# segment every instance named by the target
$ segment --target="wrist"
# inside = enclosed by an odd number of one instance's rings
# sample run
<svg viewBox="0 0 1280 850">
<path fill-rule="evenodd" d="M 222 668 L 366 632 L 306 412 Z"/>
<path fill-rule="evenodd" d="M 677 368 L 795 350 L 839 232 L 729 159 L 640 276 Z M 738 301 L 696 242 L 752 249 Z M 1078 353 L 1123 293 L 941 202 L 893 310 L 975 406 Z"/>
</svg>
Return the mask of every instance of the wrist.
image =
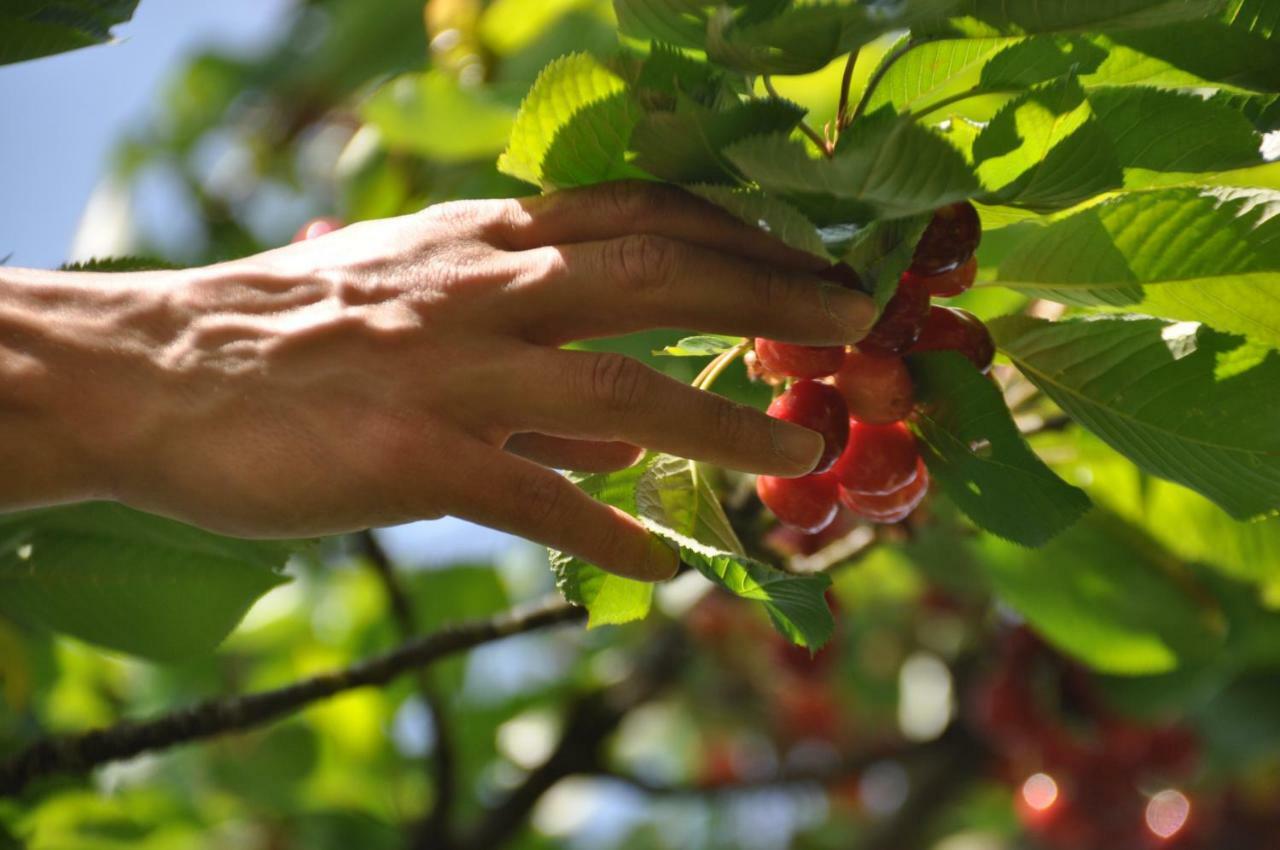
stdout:
<svg viewBox="0 0 1280 850">
<path fill-rule="evenodd" d="M 5 467 L 18 472 L 0 496 L 0 507 L 13 508 L 117 496 L 121 472 L 140 459 L 137 453 L 153 420 L 152 368 L 158 348 L 175 330 L 169 303 L 173 287 L 180 285 L 185 272 L 158 272 L 96 274 L 0 269 L 0 363 L 4 363 L 0 385 L 0 430 L 8 445 L 1 449 Z"/>
</svg>

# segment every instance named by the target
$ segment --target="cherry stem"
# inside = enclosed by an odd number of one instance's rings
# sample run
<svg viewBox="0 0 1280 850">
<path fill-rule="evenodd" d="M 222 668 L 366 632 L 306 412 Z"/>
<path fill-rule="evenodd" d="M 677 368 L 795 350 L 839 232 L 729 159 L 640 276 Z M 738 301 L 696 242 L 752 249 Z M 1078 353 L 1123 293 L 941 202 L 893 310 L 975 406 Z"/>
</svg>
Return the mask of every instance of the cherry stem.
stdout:
<svg viewBox="0 0 1280 850">
<path fill-rule="evenodd" d="M 798 129 L 810 139 L 826 157 L 831 157 L 834 151 L 834 147 L 831 141 L 810 126 L 802 119 L 798 124 Z M 779 100 L 785 100 L 776 89 L 769 75 L 762 75 L 763 85 L 770 96 Z"/>
<path fill-rule="evenodd" d="M 843 72 L 835 126 L 833 132 L 833 142 L 838 140 L 840 131 L 847 125 L 850 91 L 853 72 L 859 55 L 860 50 L 853 50 L 848 57 Z"/>
<path fill-rule="evenodd" d="M 752 347 L 750 340 L 745 340 L 727 351 L 722 352 L 713 359 L 691 383 L 694 388 L 705 390 L 710 389 L 725 369 Z"/>
<path fill-rule="evenodd" d="M 911 50 L 923 43 L 909 39 L 883 59 L 879 66 L 874 70 L 863 91 L 862 95 L 853 111 L 847 118 L 845 126 L 851 124 L 864 113 L 877 86 L 895 63 Z"/>
</svg>

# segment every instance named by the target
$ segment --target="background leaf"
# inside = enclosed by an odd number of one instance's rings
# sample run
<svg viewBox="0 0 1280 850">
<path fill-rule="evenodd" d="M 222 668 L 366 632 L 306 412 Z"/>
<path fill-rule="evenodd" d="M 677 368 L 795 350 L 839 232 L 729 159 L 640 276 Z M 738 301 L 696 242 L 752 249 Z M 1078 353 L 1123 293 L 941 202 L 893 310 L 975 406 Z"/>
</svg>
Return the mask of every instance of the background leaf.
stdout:
<svg viewBox="0 0 1280 850">
<path fill-rule="evenodd" d="M 1177 562 L 1162 561 L 1161 554 L 1127 532 L 1121 522 L 1096 511 L 1043 548 L 1032 552 L 988 538 L 982 543 L 979 563 L 999 596 L 1022 615 L 1050 642 L 1101 672 L 1123 675 L 1153 674 L 1172 670 L 1185 660 L 1202 659 L 1221 643 L 1222 633 L 1215 606 L 1206 608 L 1167 571 L 1181 569 Z"/>
<path fill-rule="evenodd" d="M 1093 317 L 1052 322 L 1028 317 L 1006 317 L 989 324 L 1000 347 L 1029 379 L 1070 415 L 1147 472 L 1183 484 L 1207 496 L 1239 520 L 1280 510 L 1280 433 L 1270 408 L 1259 400 L 1270 397 L 1280 383 L 1280 353 L 1251 349 L 1243 340 L 1194 323 L 1175 323 L 1143 317 Z"/>
<path fill-rule="evenodd" d="M 1024 546 L 1040 546 L 1076 522 L 1090 507 L 1089 499 L 1080 489 L 1067 484 L 1045 465 L 1027 445 L 1010 416 L 1004 400 L 996 386 L 961 355 L 947 352 L 909 356 L 908 360 L 921 409 L 915 423 L 921 450 L 931 475 L 952 501 L 982 529 Z"/>
<path fill-rule="evenodd" d="M 295 546 L 277 541 L 247 541 L 223 537 L 170 520 L 135 511 L 113 503 L 94 503 L 0 515 L 0 611 L 17 620 L 43 626 L 113 649 L 153 659 L 175 661 L 214 650 L 258 597 L 285 580 L 279 573 Z"/>
<path fill-rule="evenodd" d="M 756 136 L 731 146 L 726 152 L 729 159 L 767 192 L 778 194 L 811 216 L 819 225 L 911 216 L 974 195 L 978 186 L 962 155 L 941 136 L 919 125 L 883 111 L 856 123 L 842 135 L 833 158 L 811 158 L 803 144 L 779 134 Z"/>
<path fill-rule="evenodd" d="M 1206 322 L 1218 330 L 1242 333 L 1263 344 L 1280 347 L 1280 193 L 1264 190 L 1178 188 L 1122 195 L 1040 228 L 1021 227 L 1011 250 L 984 273 L 993 282 L 1071 304 L 1136 308 L 1153 316 Z"/>
</svg>

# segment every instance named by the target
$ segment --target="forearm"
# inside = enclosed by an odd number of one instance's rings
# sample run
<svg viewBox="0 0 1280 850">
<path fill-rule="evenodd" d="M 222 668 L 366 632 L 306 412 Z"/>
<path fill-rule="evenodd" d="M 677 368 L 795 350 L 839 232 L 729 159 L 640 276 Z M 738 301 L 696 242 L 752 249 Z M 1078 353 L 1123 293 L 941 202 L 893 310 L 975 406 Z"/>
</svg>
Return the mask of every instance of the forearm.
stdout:
<svg viewBox="0 0 1280 850">
<path fill-rule="evenodd" d="M 144 365 L 158 337 L 168 332 L 165 302 L 174 272 L 107 274 L 53 272 L 0 267 L 0 471 L 0 511 L 111 496 L 113 474 L 109 460 L 140 414 L 138 384 L 146 380 Z"/>
</svg>

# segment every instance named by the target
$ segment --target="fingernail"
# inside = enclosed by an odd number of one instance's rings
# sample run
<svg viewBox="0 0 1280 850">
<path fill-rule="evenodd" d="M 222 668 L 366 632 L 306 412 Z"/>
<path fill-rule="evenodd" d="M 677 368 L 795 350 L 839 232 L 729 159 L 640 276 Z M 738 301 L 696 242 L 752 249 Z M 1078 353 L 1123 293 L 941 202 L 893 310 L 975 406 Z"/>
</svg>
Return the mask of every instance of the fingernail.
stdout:
<svg viewBox="0 0 1280 850">
<path fill-rule="evenodd" d="M 679 566 L 680 560 L 678 551 L 670 544 L 655 535 L 651 534 L 649 538 L 649 549 L 646 562 L 648 580 L 655 581 L 661 581 L 671 578 L 676 572 Z"/>
<path fill-rule="evenodd" d="M 822 284 L 819 289 L 824 307 L 835 323 L 849 332 L 851 342 L 861 339 L 876 321 L 876 303 L 867 295 L 834 284 Z"/>
<path fill-rule="evenodd" d="M 824 448 L 824 438 L 816 432 L 775 418 L 772 422 L 771 434 L 775 450 L 788 460 L 803 468 L 805 472 L 811 470 L 817 463 Z"/>
</svg>

